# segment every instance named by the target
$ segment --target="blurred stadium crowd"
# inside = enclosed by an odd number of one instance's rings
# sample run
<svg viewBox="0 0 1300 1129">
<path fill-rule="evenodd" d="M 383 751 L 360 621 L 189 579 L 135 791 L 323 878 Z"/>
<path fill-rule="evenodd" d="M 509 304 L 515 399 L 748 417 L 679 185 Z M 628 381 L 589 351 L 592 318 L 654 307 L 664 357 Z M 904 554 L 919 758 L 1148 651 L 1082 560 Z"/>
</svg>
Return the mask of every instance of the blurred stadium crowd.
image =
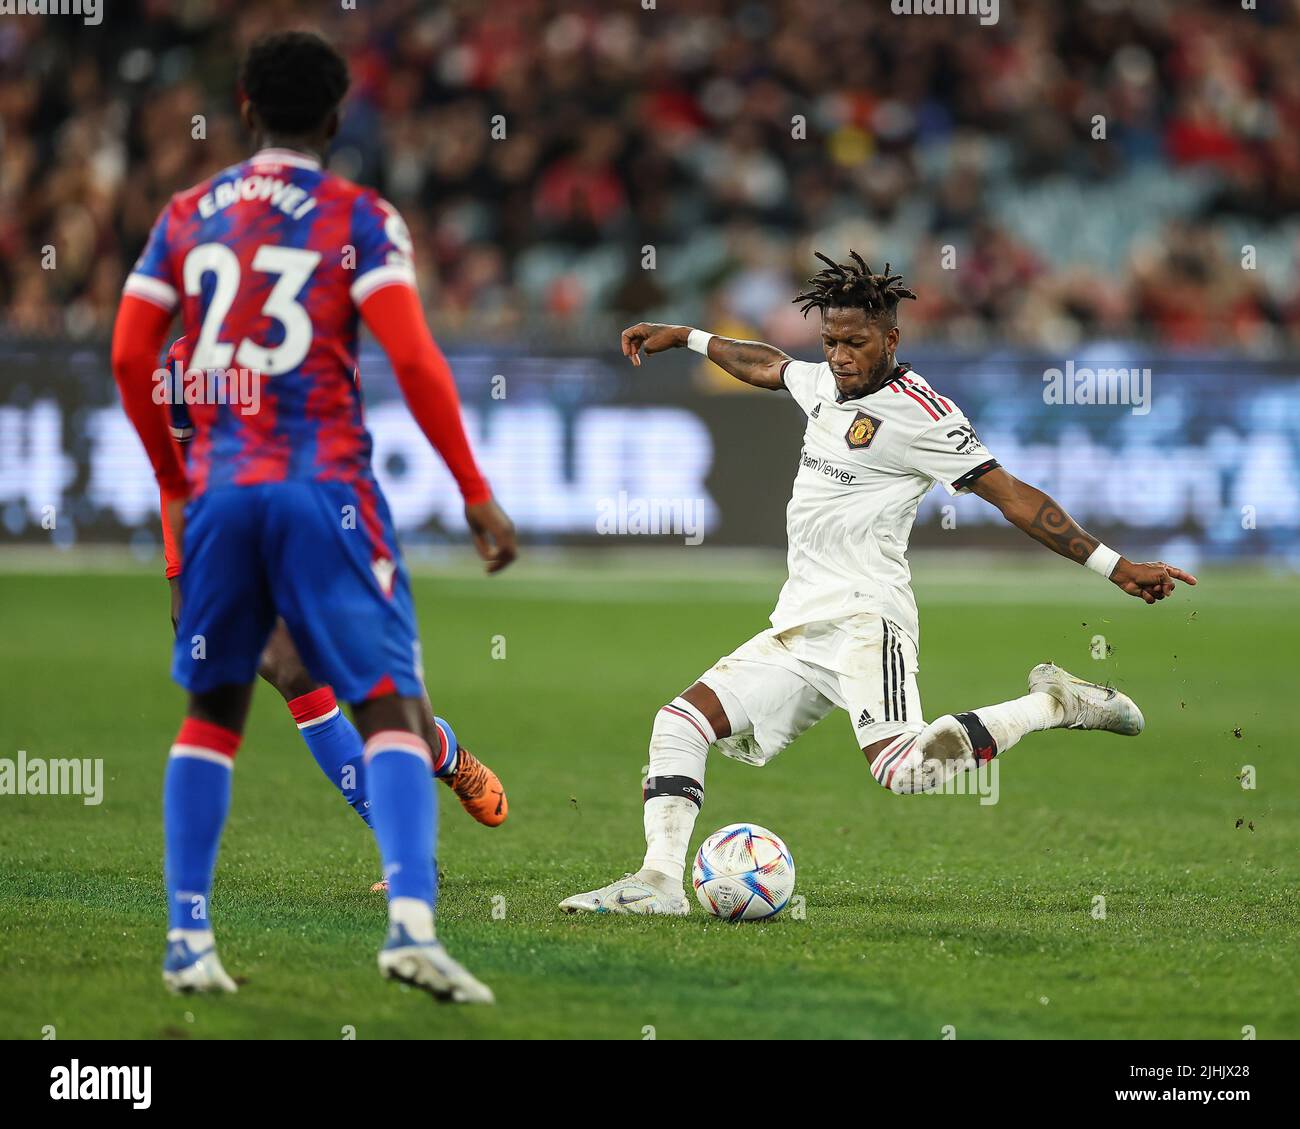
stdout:
<svg viewBox="0 0 1300 1129">
<path fill-rule="evenodd" d="M 440 334 L 475 338 L 603 335 L 629 317 L 697 322 L 725 332 L 806 343 L 809 335 L 789 297 L 812 268 L 811 249 L 891 260 L 921 297 L 905 309 L 909 339 L 1065 347 L 1082 338 L 1133 335 L 1180 347 L 1269 353 L 1300 348 L 1300 3 L 1262 0 L 1252 12 L 1234 0 L 1017 0 L 991 28 L 968 16 L 894 16 L 887 0 L 661 0 L 649 11 L 637 0 L 363 0 L 355 6 L 270 0 L 114 0 L 97 28 L 68 17 L 5 17 L 0 23 L 0 296 L 10 333 L 97 336 L 110 327 L 122 281 L 166 197 L 246 155 L 233 79 L 240 51 L 258 34 L 290 26 L 318 27 L 348 53 L 354 83 L 332 166 L 377 187 L 401 209 L 412 229 L 429 317 Z M 1258 269 L 1242 270 L 1243 246 L 1256 247 Z M 56 270 L 42 269 L 44 247 L 54 246 Z M 1105 140 L 1094 138 L 1094 115 L 1105 116 Z M 503 115 L 505 138 L 493 138 L 493 115 Z"/>
</svg>

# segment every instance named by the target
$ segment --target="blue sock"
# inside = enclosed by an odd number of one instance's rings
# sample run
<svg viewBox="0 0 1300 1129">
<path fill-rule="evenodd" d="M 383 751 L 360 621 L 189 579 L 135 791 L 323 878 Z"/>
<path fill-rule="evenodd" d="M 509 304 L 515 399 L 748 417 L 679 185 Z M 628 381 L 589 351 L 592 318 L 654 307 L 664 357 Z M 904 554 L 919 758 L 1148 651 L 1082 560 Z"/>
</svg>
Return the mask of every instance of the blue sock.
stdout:
<svg viewBox="0 0 1300 1129">
<path fill-rule="evenodd" d="M 164 874 L 169 906 L 169 929 L 206 930 L 211 928 L 209 917 L 211 890 L 221 834 L 230 804 L 233 762 L 240 736 L 215 725 L 187 717 L 178 734 L 165 770 L 163 803 L 165 852 Z"/>
<path fill-rule="evenodd" d="M 434 777 L 441 778 L 453 775 L 457 771 L 459 747 L 457 739 L 450 723 L 441 717 L 435 716 L 435 723 L 446 739 L 447 747 L 447 754 L 443 762 L 434 773 Z"/>
<path fill-rule="evenodd" d="M 368 826 L 372 826 L 369 795 L 367 791 L 362 739 L 356 729 L 340 709 L 330 687 L 321 688 L 287 702 L 304 740 L 321 770 Z"/>
<path fill-rule="evenodd" d="M 436 871 L 434 860 L 437 809 L 430 769 L 431 758 L 428 747 L 420 737 L 408 732 L 389 730 L 374 735 L 365 745 L 368 789 L 371 801 L 374 833 L 379 846 L 384 877 L 389 881 L 389 899 L 413 898 L 432 906 L 436 898 Z"/>
</svg>

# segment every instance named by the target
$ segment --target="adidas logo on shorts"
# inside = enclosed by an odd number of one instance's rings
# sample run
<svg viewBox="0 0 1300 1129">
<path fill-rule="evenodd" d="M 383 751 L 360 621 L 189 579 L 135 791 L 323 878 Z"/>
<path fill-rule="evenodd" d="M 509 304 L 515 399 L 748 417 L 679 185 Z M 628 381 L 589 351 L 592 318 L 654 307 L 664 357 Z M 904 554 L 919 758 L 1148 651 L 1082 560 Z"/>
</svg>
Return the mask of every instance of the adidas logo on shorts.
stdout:
<svg viewBox="0 0 1300 1129">
<path fill-rule="evenodd" d="M 861 728 L 874 723 L 874 719 L 867 709 L 864 707 L 856 723 L 856 728 Z"/>
</svg>

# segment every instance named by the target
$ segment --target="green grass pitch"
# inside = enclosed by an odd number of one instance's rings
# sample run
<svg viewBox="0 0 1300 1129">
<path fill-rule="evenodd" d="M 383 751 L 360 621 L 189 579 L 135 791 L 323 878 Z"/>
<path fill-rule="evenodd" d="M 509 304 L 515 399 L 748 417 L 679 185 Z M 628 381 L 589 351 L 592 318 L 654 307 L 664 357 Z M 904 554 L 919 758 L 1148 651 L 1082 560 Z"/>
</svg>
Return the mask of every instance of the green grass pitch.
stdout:
<svg viewBox="0 0 1300 1129">
<path fill-rule="evenodd" d="M 106 799 L 0 796 L 0 1037 L 37 1039 L 52 1025 L 59 1038 L 359 1037 L 944 1037 L 1242 1038 L 1247 1026 L 1260 1038 L 1299 1037 L 1300 760 L 1290 728 L 1300 584 L 1258 573 L 1207 572 L 1200 588 L 1151 609 L 1062 564 L 971 569 L 954 558 L 917 572 L 922 621 L 920 684 L 929 718 L 1018 695 L 1030 665 L 1049 657 L 1081 674 L 1114 679 L 1144 706 L 1149 730 L 1140 738 L 1057 732 L 1032 736 L 1005 756 L 996 806 L 965 797 L 891 797 L 872 782 L 843 715 L 833 716 L 762 770 L 712 757 L 695 844 L 715 828 L 744 818 L 772 827 L 791 847 L 807 914 L 730 927 L 697 911 L 684 921 L 564 917 L 556 902 L 637 867 L 642 849 L 639 781 L 654 710 L 765 623 L 776 583 L 590 573 L 539 580 L 525 563 L 501 579 L 426 576 L 415 581 L 433 699 L 473 749 L 501 772 L 510 793 L 511 819 L 498 831 L 476 826 L 441 788 L 441 936 L 499 995 L 495 1009 L 451 1009 L 379 979 L 374 960 L 384 927 L 373 840 L 315 767 L 277 696 L 261 686 L 239 761 L 212 906 L 226 966 L 243 984 L 235 998 L 174 999 L 163 992 L 160 794 L 165 752 L 182 712 L 182 693 L 168 681 L 167 589 L 154 573 L 10 573 L 0 578 L 0 757 L 103 757 Z M 1110 657 L 1091 658 L 1093 636 L 1105 635 Z M 1246 764 L 1257 772 L 1253 791 L 1237 780 Z"/>
</svg>

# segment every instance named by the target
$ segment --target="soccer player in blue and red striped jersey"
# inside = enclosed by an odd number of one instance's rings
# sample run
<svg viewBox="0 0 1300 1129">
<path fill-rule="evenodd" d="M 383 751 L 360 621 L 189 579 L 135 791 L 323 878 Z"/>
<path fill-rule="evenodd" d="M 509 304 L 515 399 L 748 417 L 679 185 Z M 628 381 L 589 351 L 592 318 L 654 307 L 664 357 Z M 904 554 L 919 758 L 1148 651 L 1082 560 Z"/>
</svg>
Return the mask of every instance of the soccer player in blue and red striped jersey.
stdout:
<svg viewBox="0 0 1300 1129">
<path fill-rule="evenodd" d="M 380 972 L 456 1002 L 492 1002 L 492 992 L 446 953 L 434 932 L 436 809 L 431 775 L 438 738 L 425 717 L 418 637 L 409 584 L 387 507 L 370 467 L 371 441 L 362 421 L 360 392 L 354 377 L 360 320 L 385 349 L 414 418 L 450 469 L 464 497 L 466 518 L 489 573 L 505 568 L 517 554 L 514 530 L 474 462 L 447 365 L 427 329 L 416 291 L 410 238 L 399 214 L 376 194 L 322 170 L 320 160 L 335 132 L 349 77 L 344 59 L 319 36 L 291 31 L 254 43 L 242 67 L 242 118 L 258 142 L 256 155 L 171 198 L 126 285 L 113 337 L 112 364 L 124 405 L 151 459 L 185 561 L 172 676 L 191 693 L 186 716 L 171 750 L 164 786 L 165 877 L 170 920 L 163 980 L 175 991 L 235 990 L 217 955 L 208 914 L 213 872 L 230 796 L 230 781 L 260 657 L 278 617 L 283 620 L 309 672 L 348 703 L 362 738 L 374 829 L 389 889 L 389 933 L 379 956 Z M 190 364 L 201 383 L 187 398 L 195 430 L 187 466 L 182 463 L 154 397 L 152 373 L 176 309 L 194 346 Z"/>
<path fill-rule="evenodd" d="M 319 768 L 369 827 L 371 819 L 361 737 L 339 706 L 331 687 L 317 682 L 306 668 L 282 619 L 278 620 L 260 660 L 258 674 L 281 694 Z M 424 703 L 427 727 L 433 727 L 441 743 L 434 755 L 434 776 L 450 787 L 468 813 L 487 827 L 501 826 L 508 816 L 508 800 L 498 775 L 459 742 L 448 720 L 435 716 L 426 693 Z M 182 336 L 170 345 L 162 367 L 169 381 L 165 389 L 171 435 L 184 452 L 194 432 L 193 421 L 183 396 L 186 373 L 192 373 L 190 341 Z M 171 592 L 171 616 L 174 629 L 179 620 L 181 559 L 180 547 L 168 520 L 167 497 L 160 497 L 166 575 Z M 379 882 L 374 889 L 387 889 L 387 882 Z"/>
</svg>

